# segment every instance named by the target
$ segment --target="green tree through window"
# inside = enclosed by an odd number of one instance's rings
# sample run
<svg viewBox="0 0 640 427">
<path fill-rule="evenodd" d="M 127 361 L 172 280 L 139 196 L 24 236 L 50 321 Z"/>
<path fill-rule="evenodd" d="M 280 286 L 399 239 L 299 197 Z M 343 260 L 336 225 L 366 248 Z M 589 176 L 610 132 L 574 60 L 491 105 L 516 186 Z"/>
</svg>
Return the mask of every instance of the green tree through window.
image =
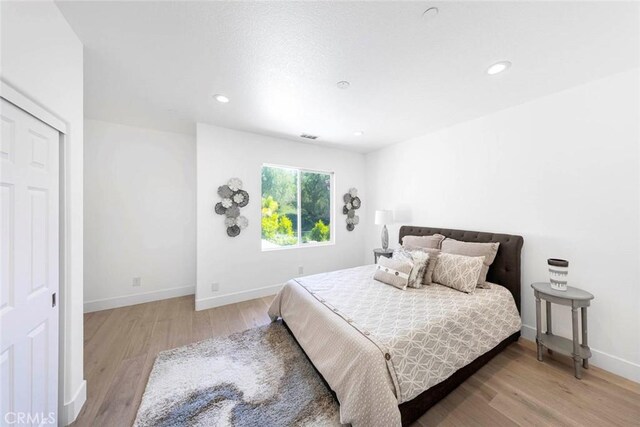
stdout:
<svg viewBox="0 0 640 427">
<path fill-rule="evenodd" d="M 270 166 L 262 166 L 262 249 L 268 249 L 293 245 L 321 243 L 331 241 L 331 223 L 332 217 L 331 204 L 331 194 L 332 174 L 328 173 Z"/>
</svg>

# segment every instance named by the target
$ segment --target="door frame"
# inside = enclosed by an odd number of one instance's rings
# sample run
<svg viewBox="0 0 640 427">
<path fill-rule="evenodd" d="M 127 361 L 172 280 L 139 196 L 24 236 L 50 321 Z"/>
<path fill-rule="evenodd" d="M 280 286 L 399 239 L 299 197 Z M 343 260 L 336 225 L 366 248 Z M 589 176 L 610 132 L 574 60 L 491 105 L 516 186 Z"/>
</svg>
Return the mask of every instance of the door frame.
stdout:
<svg viewBox="0 0 640 427">
<path fill-rule="evenodd" d="M 67 221 L 70 216 L 67 195 L 70 194 L 69 183 L 67 179 L 67 156 L 69 152 L 68 141 L 68 123 L 52 112 L 17 90 L 3 79 L 0 79 L 0 97 L 53 128 L 59 132 L 59 258 L 58 262 L 59 266 L 58 313 L 58 377 L 57 381 L 58 389 L 58 422 L 67 423 L 64 405 L 64 377 L 65 371 L 64 367 L 65 357 L 65 329 L 66 297 L 69 284 L 68 279 L 69 257 L 67 251 L 70 246 L 71 238 Z"/>
</svg>

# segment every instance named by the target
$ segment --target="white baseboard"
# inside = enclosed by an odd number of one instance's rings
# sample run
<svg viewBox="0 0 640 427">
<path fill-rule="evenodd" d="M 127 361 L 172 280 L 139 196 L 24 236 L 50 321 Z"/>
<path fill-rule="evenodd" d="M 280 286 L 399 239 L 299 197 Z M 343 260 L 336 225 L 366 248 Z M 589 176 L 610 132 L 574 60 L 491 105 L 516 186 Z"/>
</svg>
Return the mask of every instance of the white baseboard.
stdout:
<svg viewBox="0 0 640 427">
<path fill-rule="evenodd" d="M 590 363 L 597 367 L 636 382 L 640 382 L 640 365 L 596 349 L 591 346 L 592 357 Z M 528 325 L 522 324 L 522 338 L 535 342 L 536 336 L 536 328 Z"/>
<path fill-rule="evenodd" d="M 87 393 L 86 384 L 86 380 L 83 380 L 71 401 L 64 403 L 63 409 L 63 413 L 59 415 L 60 421 L 59 425 L 67 426 L 75 421 L 81 410 L 86 401 Z"/>
<path fill-rule="evenodd" d="M 283 284 L 269 286 L 245 291 L 199 299 L 196 299 L 195 305 L 197 311 L 226 305 L 263 297 L 271 295 L 274 295 L 282 288 Z"/>
<path fill-rule="evenodd" d="M 84 302 L 84 311 L 85 313 L 121 307 L 149 302 L 182 296 L 195 294 L 195 286 L 187 286 L 181 287 L 148 292 L 129 295 L 118 297 L 107 298 Z"/>
</svg>

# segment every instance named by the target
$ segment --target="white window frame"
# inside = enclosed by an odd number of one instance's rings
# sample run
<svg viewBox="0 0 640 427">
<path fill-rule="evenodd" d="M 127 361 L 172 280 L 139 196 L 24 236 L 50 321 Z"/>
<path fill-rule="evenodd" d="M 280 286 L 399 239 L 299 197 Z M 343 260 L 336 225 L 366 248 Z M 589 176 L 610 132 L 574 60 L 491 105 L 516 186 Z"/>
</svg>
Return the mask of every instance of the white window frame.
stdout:
<svg viewBox="0 0 640 427">
<path fill-rule="evenodd" d="M 335 184 L 335 173 L 331 171 L 304 168 L 277 164 L 264 163 L 261 167 L 260 172 L 260 177 L 262 178 L 262 169 L 266 167 L 293 170 L 297 171 L 297 233 L 298 243 L 294 245 L 290 245 L 270 248 L 266 248 L 262 247 L 262 229 L 260 234 L 261 242 L 261 250 L 264 252 L 308 248 L 314 248 L 335 245 Z M 330 176 L 330 240 L 325 242 L 302 243 L 301 218 L 301 175 L 306 172 L 309 173 L 326 174 Z M 260 188 L 260 196 L 262 199 L 262 184 Z M 263 214 L 260 211 L 260 219 Z M 262 179 L 259 181 L 262 183 Z"/>
</svg>

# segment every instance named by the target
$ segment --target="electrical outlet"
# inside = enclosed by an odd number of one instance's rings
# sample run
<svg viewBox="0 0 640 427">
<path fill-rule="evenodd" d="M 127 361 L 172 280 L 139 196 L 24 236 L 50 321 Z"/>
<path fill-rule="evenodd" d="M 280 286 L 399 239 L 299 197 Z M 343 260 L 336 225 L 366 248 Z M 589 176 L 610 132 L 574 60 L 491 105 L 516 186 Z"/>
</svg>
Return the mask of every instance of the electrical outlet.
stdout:
<svg viewBox="0 0 640 427">
<path fill-rule="evenodd" d="M 218 291 L 219 291 L 219 283 L 215 282 L 211 284 L 211 291 L 215 292 Z"/>
<path fill-rule="evenodd" d="M 132 286 L 135 287 L 140 287 L 141 285 L 141 277 L 134 277 L 132 282 Z"/>
<path fill-rule="evenodd" d="M 299 266 L 298 269 L 298 274 L 304 274 L 304 268 L 303 266 Z"/>
</svg>

